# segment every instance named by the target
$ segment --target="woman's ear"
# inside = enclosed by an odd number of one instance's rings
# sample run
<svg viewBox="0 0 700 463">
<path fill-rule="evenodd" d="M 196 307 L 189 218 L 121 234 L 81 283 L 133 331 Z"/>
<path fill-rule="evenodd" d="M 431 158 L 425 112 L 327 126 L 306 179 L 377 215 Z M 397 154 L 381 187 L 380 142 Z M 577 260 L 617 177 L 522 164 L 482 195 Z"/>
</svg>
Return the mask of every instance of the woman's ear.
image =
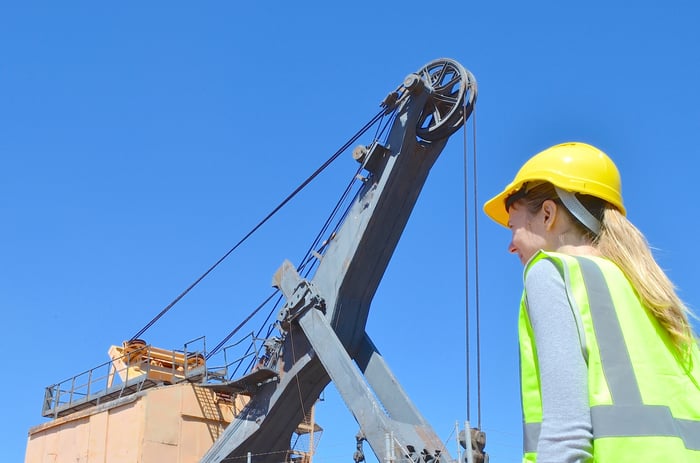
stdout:
<svg viewBox="0 0 700 463">
<path fill-rule="evenodd" d="M 557 216 L 558 210 L 558 205 L 552 200 L 545 200 L 542 206 L 543 215 L 545 228 L 548 231 L 552 229 L 554 225 Z"/>
</svg>

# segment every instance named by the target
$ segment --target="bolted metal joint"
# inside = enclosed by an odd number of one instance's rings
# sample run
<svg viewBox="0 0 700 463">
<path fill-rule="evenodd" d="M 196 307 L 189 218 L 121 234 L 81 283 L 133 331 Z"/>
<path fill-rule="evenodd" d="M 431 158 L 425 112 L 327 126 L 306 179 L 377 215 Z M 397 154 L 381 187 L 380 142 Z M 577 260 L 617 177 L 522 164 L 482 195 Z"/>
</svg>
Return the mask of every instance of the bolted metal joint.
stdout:
<svg viewBox="0 0 700 463">
<path fill-rule="evenodd" d="M 307 311 L 311 309 L 316 309 L 325 314 L 326 308 L 324 299 L 316 292 L 311 284 L 307 280 L 302 280 L 295 289 L 292 295 L 278 313 L 277 320 L 284 330 L 288 330 L 293 321 Z"/>
<path fill-rule="evenodd" d="M 365 457 L 363 447 L 363 443 L 366 439 L 361 430 L 355 435 L 356 441 L 356 449 L 353 455 L 353 459 L 356 463 L 360 463 L 365 461 Z"/>
<path fill-rule="evenodd" d="M 380 105 L 382 107 L 385 109 L 384 114 L 387 115 L 389 114 L 397 107 L 397 103 L 400 97 L 399 91 L 393 91 L 387 95 Z"/>
<path fill-rule="evenodd" d="M 362 163 L 364 162 L 368 153 L 368 149 L 367 146 L 363 145 L 359 145 L 353 149 L 353 154 L 352 152 L 353 159 L 354 159 L 359 162 Z"/>
<path fill-rule="evenodd" d="M 471 462 L 476 463 L 489 463 L 489 457 L 485 450 L 486 440 L 486 436 L 484 432 L 477 428 L 470 428 L 470 441 L 468 444 L 467 442 L 464 430 L 460 431 L 459 436 L 459 443 L 467 452 L 471 451 L 471 455 L 472 457 Z M 470 461 L 466 455 L 464 461 L 465 463 Z"/>
<path fill-rule="evenodd" d="M 372 173 L 377 173 L 385 162 L 390 149 L 376 141 L 369 146 L 369 147 L 362 145 L 357 146 L 353 151 L 353 158 L 362 164 L 364 169 Z"/>
<path fill-rule="evenodd" d="M 441 463 L 441 452 L 439 449 L 432 453 L 427 449 L 423 449 L 420 453 L 416 451 L 415 447 L 412 445 L 407 445 L 406 448 L 408 450 L 408 454 L 404 456 L 413 463 Z"/>
<path fill-rule="evenodd" d="M 403 84 L 406 89 L 412 94 L 416 94 L 420 92 L 425 88 L 425 84 L 418 74 L 412 73 L 407 76 L 404 80 Z"/>
</svg>

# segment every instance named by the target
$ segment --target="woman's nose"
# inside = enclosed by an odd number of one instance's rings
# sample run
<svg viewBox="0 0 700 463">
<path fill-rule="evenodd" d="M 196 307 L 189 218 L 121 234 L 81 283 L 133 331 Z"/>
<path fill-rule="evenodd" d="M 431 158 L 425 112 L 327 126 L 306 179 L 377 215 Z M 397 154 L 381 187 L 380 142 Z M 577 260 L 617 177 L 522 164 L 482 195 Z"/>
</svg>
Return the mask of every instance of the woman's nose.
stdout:
<svg viewBox="0 0 700 463">
<path fill-rule="evenodd" d="M 517 253 L 517 249 L 514 245 L 512 240 L 508 245 L 508 252 L 513 254 Z"/>
</svg>

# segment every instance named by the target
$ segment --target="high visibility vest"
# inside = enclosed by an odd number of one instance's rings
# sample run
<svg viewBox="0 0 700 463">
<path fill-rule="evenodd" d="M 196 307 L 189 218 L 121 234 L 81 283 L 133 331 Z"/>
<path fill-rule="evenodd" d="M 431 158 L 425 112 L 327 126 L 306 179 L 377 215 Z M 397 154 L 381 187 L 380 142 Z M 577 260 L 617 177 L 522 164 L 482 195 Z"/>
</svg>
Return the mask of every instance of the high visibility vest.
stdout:
<svg viewBox="0 0 700 463">
<path fill-rule="evenodd" d="M 541 251 L 531 259 L 524 273 L 539 259 L 548 259 L 555 264 L 563 278 L 578 330 L 581 349 L 587 364 L 589 400 L 593 435 L 593 461 L 602 463 L 651 462 L 700 462 L 700 351 L 694 342 L 687 357 L 682 358 L 672 346 L 669 336 L 654 317 L 641 303 L 636 293 L 620 269 L 610 261 L 601 258 L 573 256 Z M 524 292 L 520 310 L 519 331 L 521 366 L 521 388 L 524 425 L 524 462 L 537 462 L 536 450 L 542 418 L 542 406 L 537 353 Z"/>
</svg>

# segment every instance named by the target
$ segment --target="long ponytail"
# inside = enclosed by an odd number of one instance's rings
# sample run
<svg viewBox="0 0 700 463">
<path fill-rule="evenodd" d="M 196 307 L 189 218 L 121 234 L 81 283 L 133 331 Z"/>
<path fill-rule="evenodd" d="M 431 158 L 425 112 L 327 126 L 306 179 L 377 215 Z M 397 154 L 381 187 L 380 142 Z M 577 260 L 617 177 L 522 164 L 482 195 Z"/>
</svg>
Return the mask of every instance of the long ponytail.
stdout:
<svg viewBox="0 0 700 463">
<path fill-rule="evenodd" d="M 629 220 L 613 207 L 607 205 L 603 212 L 601 233 L 594 239 L 595 246 L 602 255 L 615 263 L 627 277 L 639 295 L 643 303 L 667 331 L 679 352 L 684 352 L 691 343 L 695 342 L 693 331 L 688 319 L 690 312 L 678 296 L 673 284 L 655 260 L 645 237 Z"/>
</svg>

